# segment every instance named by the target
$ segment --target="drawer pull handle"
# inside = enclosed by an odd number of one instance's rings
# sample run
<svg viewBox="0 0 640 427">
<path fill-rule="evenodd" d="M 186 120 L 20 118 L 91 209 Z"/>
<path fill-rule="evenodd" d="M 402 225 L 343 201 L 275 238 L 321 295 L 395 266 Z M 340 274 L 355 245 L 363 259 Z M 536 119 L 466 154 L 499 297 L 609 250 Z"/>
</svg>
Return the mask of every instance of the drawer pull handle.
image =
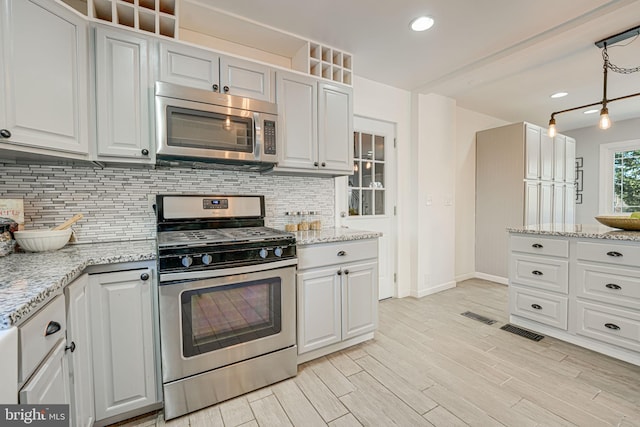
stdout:
<svg viewBox="0 0 640 427">
<path fill-rule="evenodd" d="M 620 330 L 620 327 L 618 325 L 611 323 L 606 323 L 604 326 L 609 329 L 614 330 Z"/>
<path fill-rule="evenodd" d="M 45 336 L 53 335 L 61 330 L 61 324 L 55 321 L 50 321 L 46 327 Z"/>
<path fill-rule="evenodd" d="M 532 247 L 537 249 L 542 248 L 543 248 L 543 245 L 538 243 L 534 243 L 536 244 L 532 244 Z"/>
<path fill-rule="evenodd" d="M 544 274 L 541 271 L 535 270 L 531 272 L 533 273 L 532 274 L 537 276 L 541 276 Z"/>
<path fill-rule="evenodd" d="M 614 251 L 609 251 L 611 252 L 607 252 L 607 255 L 613 257 L 622 257 L 623 255 L 622 253 Z"/>
<path fill-rule="evenodd" d="M 532 304 L 531 307 L 537 310 L 541 310 L 542 308 L 543 307 L 537 304 Z"/>
<path fill-rule="evenodd" d="M 616 290 L 620 290 L 621 288 L 622 287 L 616 284 L 608 283 L 610 284 L 606 284 L 605 287 L 611 289 Z"/>
<path fill-rule="evenodd" d="M 342 250 L 338 252 L 337 255 L 338 256 L 346 256 L 346 252 Z"/>
<path fill-rule="evenodd" d="M 76 346 L 75 342 L 72 341 L 70 346 L 65 346 L 65 353 L 68 349 L 69 350 L 73 353 L 75 351 L 76 347 Z"/>
</svg>

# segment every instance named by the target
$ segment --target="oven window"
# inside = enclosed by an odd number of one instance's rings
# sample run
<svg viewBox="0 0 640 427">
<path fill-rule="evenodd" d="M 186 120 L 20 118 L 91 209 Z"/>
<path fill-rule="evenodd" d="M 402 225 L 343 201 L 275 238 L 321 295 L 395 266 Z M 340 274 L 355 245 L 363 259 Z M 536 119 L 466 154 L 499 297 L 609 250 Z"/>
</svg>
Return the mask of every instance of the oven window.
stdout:
<svg viewBox="0 0 640 427">
<path fill-rule="evenodd" d="M 191 148 L 253 153 L 253 120 L 249 117 L 242 117 L 175 107 L 167 107 L 167 144 L 171 146 Z"/>
<path fill-rule="evenodd" d="M 183 329 L 183 355 L 189 357 L 279 333 L 281 329 L 281 279 L 277 277 L 230 285 L 183 292 L 181 297 Z"/>
</svg>

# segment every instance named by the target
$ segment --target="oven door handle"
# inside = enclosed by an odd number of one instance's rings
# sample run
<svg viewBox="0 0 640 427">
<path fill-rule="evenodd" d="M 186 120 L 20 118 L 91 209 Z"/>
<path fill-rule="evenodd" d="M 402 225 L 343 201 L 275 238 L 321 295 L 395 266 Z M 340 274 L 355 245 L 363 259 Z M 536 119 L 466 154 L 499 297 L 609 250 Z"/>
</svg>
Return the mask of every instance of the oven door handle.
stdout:
<svg viewBox="0 0 640 427">
<path fill-rule="evenodd" d="M 295 259 L 290 259 L 260 264 L 255 264 L 246 266 L 217 269 L 190 271 L 171 273 L 160 273 L 160 286 L 164 282 L 177 281 L 175 280 L 203 279 L 219 277 L 256 272 L 297 265 L 298 261 L 296 257 Z"/>
</svg>

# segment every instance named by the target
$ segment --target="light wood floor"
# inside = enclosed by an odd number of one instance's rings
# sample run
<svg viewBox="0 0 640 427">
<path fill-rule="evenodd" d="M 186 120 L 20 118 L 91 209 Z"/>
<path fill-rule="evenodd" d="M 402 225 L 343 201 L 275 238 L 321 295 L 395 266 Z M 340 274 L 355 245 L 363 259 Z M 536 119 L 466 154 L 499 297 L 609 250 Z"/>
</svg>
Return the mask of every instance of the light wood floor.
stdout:
<svg viewBox="0 0 640 427">
<path fill-rule="evenodd" d="M 406 298 L 381 301 L 379 310 L 380 320 L 375 339 L 344 351 L 299 366 L 297 377 L 180 418 L 164 422 L 161 412 L 138 419 L 130 426 L 305 426 L 461 426 L 602 426 L 640 426 L 640 368 L 548 337 L 538 343 L 498 329 L 507 322 L 507 287 L 486 281 L 469 280 L 458 284 L 456 288 L 420 299 Z M 490 326 L 460 315 L 463 311 L 471 311 L 499 321 Z"/>
</svg>

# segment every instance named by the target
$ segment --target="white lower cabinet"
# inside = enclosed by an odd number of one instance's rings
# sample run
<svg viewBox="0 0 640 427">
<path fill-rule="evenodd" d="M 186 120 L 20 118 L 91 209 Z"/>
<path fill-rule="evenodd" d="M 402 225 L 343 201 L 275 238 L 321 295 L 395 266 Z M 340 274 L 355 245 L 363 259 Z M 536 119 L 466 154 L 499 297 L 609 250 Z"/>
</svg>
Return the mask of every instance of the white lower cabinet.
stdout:
<svg viewBox="0 0 640 427">
<path fill-rule="evenodd" d="M 62 338 L 57 344 L 51 354 L 45 360 L 33 376 L 24 386 L 20 391 L 19 396 L 19 400 L 20 404 L 70 404 L 69 381 L 69 375 L 67 361 L 65 357 L 65 342 Z"/>
<path fill-rule="evenodd" d="M 153 270 L 149 268 L 97 274 L 89 275 L 91 289 L 90 294 L 93 365 L 96 421 L 108 419 L 115 422 L 118 416 L 155 404 L 159 401 L 156 370 L 156 357 L 154 345 L 154 331 L 152 293 Z"/>
<path fill-rule="evenodd" d="M 299 271 L 297 277 L 298 331 L 298 362 L 301 363 L 341 349 L 373 337 L 373 332 L 377 328 L 378 284 L 377 239 L 369 241 L 329 243 L 305 246 L 299 248 Z M 341 258 L 346 262 L 340 263 Z"/>
</svg>

